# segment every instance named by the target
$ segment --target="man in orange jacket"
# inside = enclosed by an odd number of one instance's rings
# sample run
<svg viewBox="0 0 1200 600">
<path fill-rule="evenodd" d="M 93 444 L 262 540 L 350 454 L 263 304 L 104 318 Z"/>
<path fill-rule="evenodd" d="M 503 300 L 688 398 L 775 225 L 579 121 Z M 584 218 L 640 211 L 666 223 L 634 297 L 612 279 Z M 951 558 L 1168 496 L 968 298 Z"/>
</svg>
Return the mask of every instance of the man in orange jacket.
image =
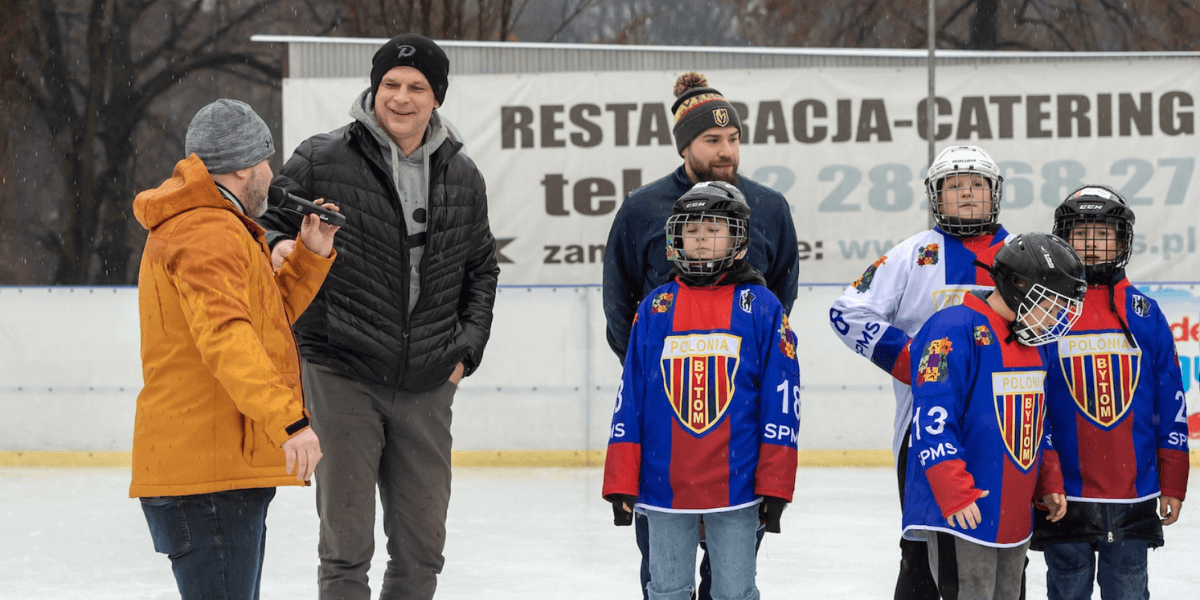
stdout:
<svg viewBox="0 0 1200 600">
<path fill-rule="evenodd" d="M 321 223 L 315 214 L 305 217 L 293 253 L 274 271 L 264 231 L 253 219 L 265 213 L 274 144 L 266 124 L 246 103 L 221 99 L 200 110 L 189 125 L 185 144 L 188 157 L 177 164 L 172 179 L 137 195 L 133 207 L 137 220 L 149 231 L 139 272 L 139 299 L 144 386 L 138 397 L 134 429 L 131 497 L 140 498 L 156 551 L 169 555 L 182 598 L 257 598 L 265 541 L 265 521 L 268 505 L 279 485 L 307 485 L 321 454 L 319 441 L 310 426 L 302 392 L 299 357 L 291 326 L 315 296 L 334 259 L 333 240 L 337 227 Z"/>
</svg>

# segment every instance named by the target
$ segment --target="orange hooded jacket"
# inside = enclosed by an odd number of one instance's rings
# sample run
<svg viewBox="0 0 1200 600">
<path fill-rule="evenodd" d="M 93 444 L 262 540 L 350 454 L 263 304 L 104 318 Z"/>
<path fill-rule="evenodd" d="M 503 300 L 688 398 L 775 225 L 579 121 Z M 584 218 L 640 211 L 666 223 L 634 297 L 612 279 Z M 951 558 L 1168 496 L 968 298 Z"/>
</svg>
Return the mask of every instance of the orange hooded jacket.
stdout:
<svg viewBox="0 0 1200 600">
<path fill-rule="evenodd" d="M 286 474 L 282 444 L 307 426 L 297 348 L 290 326 L 314 298 L 336 255 L 322 259 L 299 242 L 278 271 L 273 271 L 264 230 L 222 195 L 201 160 L 194 154 L 176 165 L 173 177 L 157 188 L 140 193 L 132 204 L 137 221 L 149 230 L 139 273 L 139 305 L 144 386 L 136 401 L 130 497 L 189 495 L 227 490 L 301 484 L 295 476 Z"/>
</svg>

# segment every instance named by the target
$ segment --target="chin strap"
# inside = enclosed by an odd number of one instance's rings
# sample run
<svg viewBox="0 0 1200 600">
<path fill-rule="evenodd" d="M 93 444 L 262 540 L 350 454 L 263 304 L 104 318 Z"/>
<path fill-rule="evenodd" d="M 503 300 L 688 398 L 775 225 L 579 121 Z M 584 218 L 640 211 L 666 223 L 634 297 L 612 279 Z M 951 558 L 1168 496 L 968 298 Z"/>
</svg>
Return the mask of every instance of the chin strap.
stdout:
<svg viewBox="0 0 1200 600">
<path fill-rule="evenodd" d="M 1118 312 L 1115 303 L 1115 286 L 1111 280 L 1107 284 L 1109 305 L 1110 309 L 1117 319 L 1128 342 L 1132 348 L 1139 348 L 1125 321 Z"/>
</svg>

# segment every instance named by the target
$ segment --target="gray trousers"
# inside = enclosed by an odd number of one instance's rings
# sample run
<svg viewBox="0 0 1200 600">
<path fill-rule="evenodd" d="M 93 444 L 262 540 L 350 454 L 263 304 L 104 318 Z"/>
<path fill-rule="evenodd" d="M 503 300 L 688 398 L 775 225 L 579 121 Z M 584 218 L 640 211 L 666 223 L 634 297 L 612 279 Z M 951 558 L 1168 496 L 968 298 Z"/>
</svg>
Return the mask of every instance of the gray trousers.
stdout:
<svg viewBox="0 0 1200 600">
<path fill-rule="evenodd" d="M 1022 579 L 1029 542 L 1010 548 L 997 548 L 975 543 L 947 533 L 928 531 L 926 540 L 931 572 L 938 586 L 939 594 L 943 600 L 1017 600 L 1021 597 Z"/>
<path fill-rule="evenodd" d="M 320 440 L 323 456 L 315 471 L 316 503 L 320 522 L 318 582 L 320 600 L 369 600 L 368 572 L 375 548 L 375 488 L 379 487 L 389 559 L 381 589 L 380 599 L 428 600 L 433 597 L 444 562 L 445 525 L 451 489 L 452 403 L 457 386 L 448 382 L 427 392 L 413 393 L 359 381 L 305 361 L 302 379 L 312 418 L 312 426 Z"/>
</svg>

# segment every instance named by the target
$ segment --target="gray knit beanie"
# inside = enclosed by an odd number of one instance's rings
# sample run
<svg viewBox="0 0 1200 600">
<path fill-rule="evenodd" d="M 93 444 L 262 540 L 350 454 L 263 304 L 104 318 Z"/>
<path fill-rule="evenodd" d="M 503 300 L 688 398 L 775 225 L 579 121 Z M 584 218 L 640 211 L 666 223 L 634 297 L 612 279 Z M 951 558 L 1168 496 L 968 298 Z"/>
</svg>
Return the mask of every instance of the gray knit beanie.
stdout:
<svg viewBox="0 0 1200 600">
<path fill-rule="evenodd" d="M 254 166 L 273 155 L 275 150 L 272 136 L 266 124 L 248 104 L 237 100 L 220 99 L 200 109 L 190 123 L 185 139 L 185 151 L 186 155 L 196 154 L 205 165 L 210 174 L 223 174 Z"/>
</svg>

